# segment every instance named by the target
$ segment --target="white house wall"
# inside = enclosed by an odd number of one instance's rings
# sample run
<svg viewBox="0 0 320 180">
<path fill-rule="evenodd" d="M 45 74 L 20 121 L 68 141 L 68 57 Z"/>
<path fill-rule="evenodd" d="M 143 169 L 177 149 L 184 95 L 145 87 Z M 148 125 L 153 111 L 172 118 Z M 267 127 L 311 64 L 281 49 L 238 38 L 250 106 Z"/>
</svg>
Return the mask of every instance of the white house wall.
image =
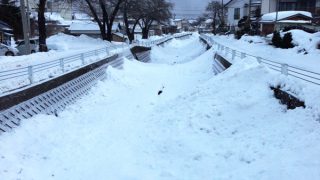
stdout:
<svg viewBox="0 0 320 180">
<path fill-rule="evenodd" d="M 248 8 L 243 7 L 250 2 L 248 1 L 250 0 L 234 0 L 227 6 L 228 12 L 227 21 L 227 25 L 232 26 L 236 26 L 238 25 L 238 21 L 244 16 L 247 16 L 248 14 Z M 240 8 L 240 19 L 235 20 L 234 17 L 234 9 L 236 8 Z"/>
<path fill-rule="evenodd" d="M 276 11 L 276 0 L 262 0 L 262 2 L 261 13 L 264 14 L 274 12 Z"/>
</svg>

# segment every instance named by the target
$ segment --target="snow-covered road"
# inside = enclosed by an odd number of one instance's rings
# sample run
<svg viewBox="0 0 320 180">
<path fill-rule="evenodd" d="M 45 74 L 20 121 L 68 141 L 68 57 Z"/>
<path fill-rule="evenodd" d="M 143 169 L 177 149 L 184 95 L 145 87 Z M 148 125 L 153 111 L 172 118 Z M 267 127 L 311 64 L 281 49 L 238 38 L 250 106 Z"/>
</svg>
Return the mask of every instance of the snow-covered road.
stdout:
<svg viewBox="0 0 320 180">
<path fill-rule="evenodd" d="M 205 46 L 200 43 L 197 35 L 193 35 L 189 40 L 173 40 L 164 47 L 158 47 L 152 50 L 152 63 L 147 64 L 126 60 L 122 70 L 108 68 L 108 79 L 99 83 L 90 93 L 76 104 L 71 106 L 57 117 L 41 115 L 29 120 L 25 120 L 20 127 L 11 132 L 0 135 L 0 180 L 34 180 L 53 179 L 62 180 L 149 179 L 195 180 L 204 179 L 220 180 L 265 179 L 296 179 L 320 179 L 320 142 L 319 103 L 311 100 L 315 97 L 320 97 L 320 92 L 306 95 L 299 93 L 316 108 L 286 110 L 274 97 L 268 85 L 280 82 L 279 77 L 254 61 L 236 62 L 226 71 L 216 76 L 212 72 L 212 62 L 213 50 L 205 51 Z M 286 82 L 296 89 L 301 88 L 296 82 Z M 158 95 L 160 89 L 163 93 Z"/>
</svg>

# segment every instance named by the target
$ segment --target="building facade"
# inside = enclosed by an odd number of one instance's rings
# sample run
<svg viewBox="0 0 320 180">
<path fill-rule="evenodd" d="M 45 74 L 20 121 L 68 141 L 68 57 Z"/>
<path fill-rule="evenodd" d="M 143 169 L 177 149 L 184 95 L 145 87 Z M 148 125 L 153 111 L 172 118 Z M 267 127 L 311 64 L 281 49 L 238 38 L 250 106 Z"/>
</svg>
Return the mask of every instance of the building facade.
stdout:
<svg viewBox="0 0 320 180">
<path fill-rule="evenodd" d="M 262 1 L 260 0 L 230 0 L 225 6 L 226 11 L 227 9 L 226 18 L 225 17 L 227 25 L 228 26 L 232 29 L 236 29 L 238 25 L 240 19 L 241 19 L 246 16 L 250 16 L 251 20 L 255 20 L 260 17 L 261 11 L 261 5 Z"/>
<path fill-rule="evenodd" d="M 320 0 L 278 0 L 279 4 L 278 3 L 279 11 L 306 11 L 312 13 L 313 16 L 315 20 L 319 23 L 320 17 Z M 274 12 L 277 10 L 277 0 L 262 0 L 262 7 L 261 11 L 263 15 L 264 14 Z"/>
</svg>

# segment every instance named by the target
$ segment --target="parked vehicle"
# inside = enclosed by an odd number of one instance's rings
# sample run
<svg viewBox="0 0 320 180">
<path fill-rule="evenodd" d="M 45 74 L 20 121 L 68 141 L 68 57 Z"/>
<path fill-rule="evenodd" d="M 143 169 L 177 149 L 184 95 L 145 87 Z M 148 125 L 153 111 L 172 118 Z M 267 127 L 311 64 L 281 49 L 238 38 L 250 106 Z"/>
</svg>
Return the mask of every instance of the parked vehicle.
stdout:
<svg viewBox="0 0 320 180">
<path fill-rule="evenodd" d="M 18 49 L 8 46 L 4 44 L 0 43 L 0 56 L 14 56 L 18 54 L 19 53 Z"/>
<path fill-rule="evenodd" d="M 39 51 L 39 44 L 38 46 L 39 42 L 38 44 L 39 40 L 37 39 L 30 39 L 30 47 L 31 53 L 35 53 Z M 17 44 L 16 48 L 20 51 L 18 52 L 24 52 L 25 46 L 25 42 L 23 39 L 22 41 L 18 41 Z"/>
</svg>

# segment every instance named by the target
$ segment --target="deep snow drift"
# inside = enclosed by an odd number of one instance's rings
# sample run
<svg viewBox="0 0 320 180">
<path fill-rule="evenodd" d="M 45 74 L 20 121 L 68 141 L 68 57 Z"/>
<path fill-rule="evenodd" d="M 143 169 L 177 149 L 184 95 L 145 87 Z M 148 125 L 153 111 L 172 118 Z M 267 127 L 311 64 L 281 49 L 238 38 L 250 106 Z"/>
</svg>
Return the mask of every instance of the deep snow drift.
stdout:
<svg viewBox="0 0 320 180">
<path fill-rule="evenodd" d="M 153 58 L 158 64 L 146 64 L 135 61 L 125 61 L 123 70 L 108 68 L 108 79 L 100 83 L 85 97 L 76 104 L 71 106 L 58 117 L 41 115 L 32 119 L 23 121 L 22 126 L 10 133 L 6 133 L 0 136 L 0 179 L 9 180 L 13 179 L 34 180 L 52 179 L 63 180 L 75 179 L 80 180 L 94 179 L 98 180 L 111 179 L 217 179 L 221 180 L 268 179 L 320 179 L 320 141 L 319 104 L 308 104 L 310 98 L 320 97 L 320 91 L 305 96 L 308 108 L 287 111 L 273 96 L 268 85 L 286 82 L 291 88 L 302 89 L 297 82 L 292 82 L 285 78 L 273 73 L 255 61 L 236 61 L 231 68 L 215 77 L 211 69 L 213 50 L 207 52 L 191 61 L 178 58 L 169 61 L 168 57 L 183 56 L 173 51 L 166 51 L 166 47 L 153 50 Z M 191 46 L 186 47 L 184 41 L 173 41 L 166 45 L 184 48 L 184 53 L 192 55 L 199 53 L 198 48 Z M 199 45 L 195 34 L 191 39 L 185 41 Z M 163 93 L 158 97 L 157 92 L 162 89 Z"/>
</svg>

